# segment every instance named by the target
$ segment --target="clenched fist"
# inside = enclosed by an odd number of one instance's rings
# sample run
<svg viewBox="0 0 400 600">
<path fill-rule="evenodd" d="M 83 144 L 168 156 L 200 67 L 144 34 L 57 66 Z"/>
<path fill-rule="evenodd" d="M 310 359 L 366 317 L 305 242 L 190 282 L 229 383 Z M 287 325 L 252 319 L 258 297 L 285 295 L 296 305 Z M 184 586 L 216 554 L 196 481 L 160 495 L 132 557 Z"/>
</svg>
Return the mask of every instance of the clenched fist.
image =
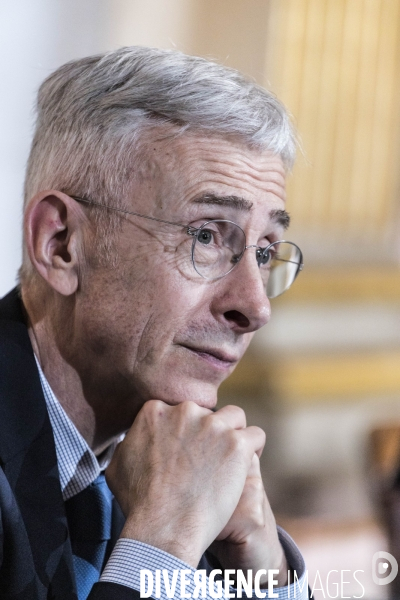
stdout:
<svg viewBox="0 0 400 600">
<path fill-rule="evenodd" d="M 106 472 L 107 480 L 126 517 L 126 523 L 121 536 L 141 541 L 159 548 L 196 567 L 204 551 L 216 540 L 216 549 L 224 567 L 237 568 L 277 568 L 282 562 L 283 555 L 277 536 L 274 520 L 259 475 L 258 460 L 265 442 L 265 433 L 259 427 L 247 427 L 244 412 L 236 406 L 224 407 L 215 413 L 192 402 L 186 402 L 172 406 L 156 399 L 145 403 L 124 440 L 117 448 L 111 463 Z M 267 548 L 260 550 L 260 544 L 266 544 Z M 258 493 L 254 494 L 254 486 L 258 486 Z"/>
</svg>

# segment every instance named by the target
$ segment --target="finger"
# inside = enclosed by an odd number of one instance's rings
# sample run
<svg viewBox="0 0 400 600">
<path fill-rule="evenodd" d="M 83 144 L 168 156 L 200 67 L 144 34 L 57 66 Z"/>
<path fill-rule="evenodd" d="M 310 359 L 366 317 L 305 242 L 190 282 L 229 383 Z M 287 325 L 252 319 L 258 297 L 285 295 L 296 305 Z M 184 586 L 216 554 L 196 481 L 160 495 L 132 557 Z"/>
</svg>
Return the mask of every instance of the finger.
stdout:
<svg viewBox="0 0 400 600">
<path fill-rule="evenodd" d="M 252 459 L 249 470 L 247 474 L 247 477 L 260 477 L 261 479 L 260 466 L 260 462 L 259 457 L 257 453 L 254 453 Z"/>
<path fill-rule="evenodd" d="M 176 403 L 173 401 L 164 400 L 166 401 L 157 401 L 172 409 L 183 410 L 187 409 L 193 411 L 200 416 L 205 416 L 213 414 L 213 411 L 210 409 L 202 406 L 191 400 L 187 400 L 183 402 Z"/>
<path fill-rule="evenodd" d="M 256 426 L 250 426 L 240 431 L 240 434 L 245 438 L 247 446 L 252 453 L 252 459 L 254 453 L 259 457 L 261 456 L 265 443 L 266 439 L 266 435 L 264 431 L 260 428 Z"/>
<path fill-rule="evenodd" d="M 246 416 L 244 412 L 240 407 L 232 405 L 227 405 L 220 409 L 212 415 L 214 419 L 215 418 L 219 419 L 223 422 L 229 427 L 233 429 L 242 429 L 246 428 Z"/>
<path fill-rule="evenodd" d="M 152 399 L 145 402 L 138 414 L 135 420 L 146 415 L 152 421 L 165 415 L 167 422 L 180 417 L 178 415 L 186 415 L 187 418 L 199 418 L 213 414 L 210 409 L 203 407 L 192 401 L 187 401 L 176 404 L 172 402 L 156 399 Z"/>
</svg>

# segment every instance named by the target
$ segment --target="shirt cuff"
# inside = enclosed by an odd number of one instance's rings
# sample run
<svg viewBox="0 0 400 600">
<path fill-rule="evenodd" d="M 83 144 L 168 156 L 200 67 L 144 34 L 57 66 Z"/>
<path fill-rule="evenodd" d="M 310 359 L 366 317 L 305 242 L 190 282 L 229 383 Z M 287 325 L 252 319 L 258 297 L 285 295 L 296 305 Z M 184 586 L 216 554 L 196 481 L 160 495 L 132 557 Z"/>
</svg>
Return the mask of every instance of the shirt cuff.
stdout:
<svg viewBox="0 0 400 600">
<path fill-rule="evenodd" d="M 142 591 L 150 591 L 149 584 L 152 579 L 152 592 L 147 595 L 165 600 L 171 598 L 205 598 L 209 600 L 220 597 L 224 599 L 225 593 L 222 580 L 222 593 L 218 595 L 218 575 L 215 579 L 215 583 L 210 582 L 204 571 L 200 572 L 176 557 L 162 550 L 144 543 L 121 537 L 117 542 L 99 581 L 119 584 L 140 591 L 143 598 Z M 288 562 L 297 575 L 298 581 L 281 588 L 273 587 L 273 595 L 268 595 L 268 589 L 261 589 L 261 595 L 252 590 L 252 597 L 276 598 L 280 600 L 294 598 L 298 600 L 306 600 L 308 596 L 308 591 L 304 561 L 295 543 L 286 532 L 278 527 L 278 534 Z M 236 590 L 231 587 L 232 597 L 236 597 Z M 209 592 L 211 586 L 215 591 L 212 597 Z M 168 571 L 168 576 L 164 577 L 163 570 Z M 142 584 L 143 588 L 141 591 L 141 571 L 143 580 Z M 247 597 L 243 590 L 242 598 Z M 158 578 L 155 571 L 159 573 Z"/>
</svg>

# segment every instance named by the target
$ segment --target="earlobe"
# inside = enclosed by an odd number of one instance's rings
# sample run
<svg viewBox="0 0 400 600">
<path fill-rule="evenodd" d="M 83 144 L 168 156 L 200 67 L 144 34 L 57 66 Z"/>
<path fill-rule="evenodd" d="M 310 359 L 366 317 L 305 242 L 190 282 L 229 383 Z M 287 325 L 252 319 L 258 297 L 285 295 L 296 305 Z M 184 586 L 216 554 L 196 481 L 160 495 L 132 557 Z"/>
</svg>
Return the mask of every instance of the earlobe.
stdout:
<svg viewBox="0 0 400 600">
<path fill-rule="evenodd" d="M 63 295 L 67 296 L 75 293 L 79 286 L 79 263 L 82 259 L 79 250 L 81 246 L 81 232 L 79 215 L 81 211 L 72 198 L 58 191 L 48 191 L 39 193 L 31 200 L 26 208 L 24 220 L 25 239 L 31 262 L 38 272 L 54 290 Z"/>
</svg>

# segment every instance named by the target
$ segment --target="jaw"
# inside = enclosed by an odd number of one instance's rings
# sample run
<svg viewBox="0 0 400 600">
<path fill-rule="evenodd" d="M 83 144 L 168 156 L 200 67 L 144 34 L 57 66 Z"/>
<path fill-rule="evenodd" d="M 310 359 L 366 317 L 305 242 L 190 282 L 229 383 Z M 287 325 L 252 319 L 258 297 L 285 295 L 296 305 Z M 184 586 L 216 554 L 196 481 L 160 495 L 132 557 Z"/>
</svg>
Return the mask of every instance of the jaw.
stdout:
<svg viewBox="0 0 400 600">
<path fill-rule="evenodd" d="M 211 409 L 217 405 L 219 387 L 233 372 L 237 365 L 238 361 L 232 362 L 222 361 L 206 354 L 205 356 L 180 344 L 173 344 L 167 356 L 163 356 L 160 360 L 152 360 L 145 364 L 136 365 L 132 378 L 134 380 L 140 379 L 141 387 L 141 403 L 153 399 L 159 399 L 170 405 L 176 405 L 186 401 L 191 401 L 203 407 Z"/>
</svg>

